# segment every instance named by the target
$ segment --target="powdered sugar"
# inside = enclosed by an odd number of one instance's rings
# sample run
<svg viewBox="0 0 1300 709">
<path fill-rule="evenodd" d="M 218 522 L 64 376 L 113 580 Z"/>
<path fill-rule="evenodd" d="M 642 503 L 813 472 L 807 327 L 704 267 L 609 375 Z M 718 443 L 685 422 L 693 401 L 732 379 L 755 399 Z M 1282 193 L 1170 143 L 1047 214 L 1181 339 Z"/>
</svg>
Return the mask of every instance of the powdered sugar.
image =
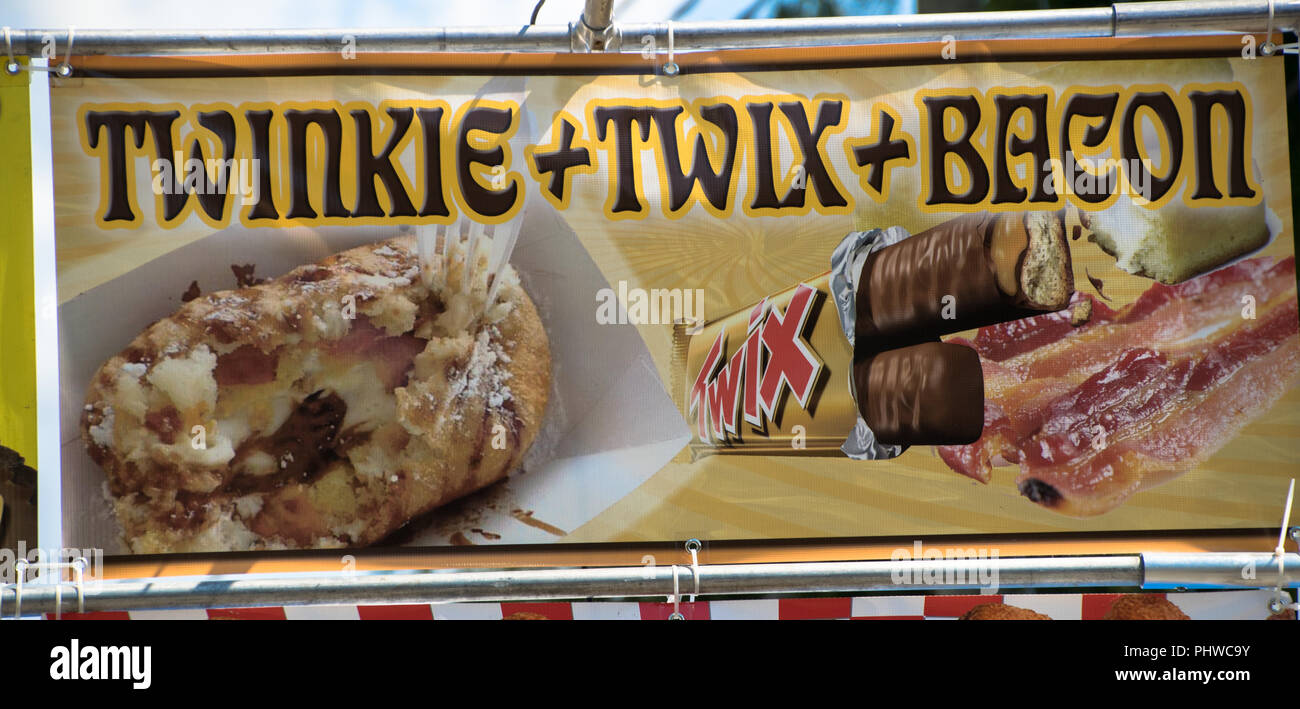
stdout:
<svg viewBox="0 0 1300 709">
<path fill-rule="evenodd" d="M 102 447 L 111 447 L 113 444 L 115 413 L 112 406 L 105 406 L 100 423 L 95 425 L 90 426 L 88 432 L 93 442 Z"/>
<path fill-rule="evenodd" d="M 512 376 L 504 365 L 508 360 L 502 345 L 498 328 L 490 326 L 480 330 L 475 341 L 469 362 L 456 381 L 452 382 L 450 394 L 452 398 L 480 398 L 485 400 L 490 409 L 500 410 L 506 402 L 512 400 L 513 395 L 507 382 Z"/>
</svg>

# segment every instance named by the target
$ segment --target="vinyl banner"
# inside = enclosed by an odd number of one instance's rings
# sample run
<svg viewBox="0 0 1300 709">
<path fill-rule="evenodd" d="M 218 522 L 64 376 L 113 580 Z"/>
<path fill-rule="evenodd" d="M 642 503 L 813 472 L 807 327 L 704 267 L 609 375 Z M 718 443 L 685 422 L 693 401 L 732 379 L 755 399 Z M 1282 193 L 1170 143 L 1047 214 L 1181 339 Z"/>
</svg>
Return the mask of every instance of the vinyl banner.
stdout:
<svg viewBox="0 0 1300 709">
<path fill-rule="evenodd" d="M 1280 58 L 1172 57 L 948 61 L 834 62 L 783 67 L 776 54 L 696 62 L 669 76 L 649 62 L 592 68 L 479 57 L 461 67 L 349 70 L 346 60 L 290 72 L 267 62 L 195 72 L 158 59 L 56 81 L 52 92 L 57 231 L 64 545 L 139 553 L 413 545 L 817 538 L 957 534 L 1243 529 L 1273 526 L 1300 450 L 1300 351 L 1283 65 Z"/>
</svg>

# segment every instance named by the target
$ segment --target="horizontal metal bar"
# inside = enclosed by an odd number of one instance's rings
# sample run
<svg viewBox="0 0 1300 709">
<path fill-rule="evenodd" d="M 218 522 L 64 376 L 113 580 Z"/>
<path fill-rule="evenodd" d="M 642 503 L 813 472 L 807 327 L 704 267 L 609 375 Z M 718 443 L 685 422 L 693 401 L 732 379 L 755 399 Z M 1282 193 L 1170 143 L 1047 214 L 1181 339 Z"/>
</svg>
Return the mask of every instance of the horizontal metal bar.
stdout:
<svg viewBox="0 0 1300 709">
<path fill-rule="evenodd" d="M 866 44 L 911 41 L 938 41 L 947 36 L 965 39 L 1171 35 L 1210 32 L 1264 32 L 1268 16 L 1268 0 L 1183 0 L 1166 2 L 1119 3 L 1102 8 L 790 19 L 764 19 L 674 23 L 674 44 L 677 51 L 779 46 L 792 47 Z M 357 52 L 566 52 L 583 43 L 574 40 L 579 22 L 569 25 L 458 27 L 414 29 L 171 30 L 75 30 L 73 56 L 102 55 L 336 52 L 342 48 L 345 36 L 354 39 Z M 67 42 L 68 28 L 11 31 L 15 54 L 39 55 L 46 38 L 53 38 L 60 58 Z M 1300 16 L 1300 0 L 1275 0 L 1275 29 L 1292 28 Z M 664 36 L 665 23 L 619 23 L 615 17 L 615 27 L 623 37 Z M 629 51 L 641 51 L 640 41 L 621 43 Z"/>
<path fill-rule="evenodd" d="M 1276 556 L 1269 554 L 1247 553 L 1213 553 L 1195 554 L 1163 553 L 1143 553 L 1144 586 L 1235 586 L 1268 587 L 1278 585 L 1279 574 Z M 1300 569 L 1295 568 L 1296 561 L 1300 561 L 1300 555 L 1287 554 L 1284 559 L 1285 580 L 1281 585 L 1285 586 L 1300 580 Z"/>
<path fill-rule="evenodd" d="M 86 611 L 274 606 L 321 604 L 370 604 L 541 600 L 631 597 L 666 597 L 674 592 L 674 567 L 643 567 L 478 571 L 426 571 L 275 575 L 254 574 L 214 577 L 109 580 L 87 585 L 84 598 Z M 1274 585 L 1278 577 L 1276 558 L 1269 553 L 1247 554 L 1171 554 L 1074 557 L 988 558 L 923 561 L 882 561 L 707 565 L 699 567 L 700 592 L 712 596 L 755 594 L 846 593 L 986 588 L 1034 588 L 1141 587 L 1147 584 L 1261 587 Z M 57 606 L 54 586 L 28 583 L 23 590 L 23 613 L 54 613 Z M 1287 554 L 1285 585 L 1300 584 L 1300 554 Z M 690 566 L 677 566 L 677 588 L 681 594 L 691 594 L 695 587 Z M 11 585 L 0 591 L 0 615 L 12 616 L 17 598 Z M 76 593 L 67 583 L 61 590 L 62 612 L 76 611 Z M 1253 564 L 1255 579 L 1245 578 L 1241 569 Z"/>
</svg>

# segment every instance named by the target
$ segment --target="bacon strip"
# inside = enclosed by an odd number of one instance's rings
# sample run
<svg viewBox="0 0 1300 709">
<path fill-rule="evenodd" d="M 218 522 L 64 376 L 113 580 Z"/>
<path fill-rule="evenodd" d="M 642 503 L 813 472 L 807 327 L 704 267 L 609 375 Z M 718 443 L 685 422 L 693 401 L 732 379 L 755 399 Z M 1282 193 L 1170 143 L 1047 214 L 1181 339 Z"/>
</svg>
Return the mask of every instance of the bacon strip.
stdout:
<svg viewBox="0 0 1300 709">
<path fill-rule="evenodd" d="M 1295 267 L 1294 256 L 1275 262 L 1268 258 L 1248 260 L 1172 287 L 1156 283 L 1131 304 L 1113 313 L 1103 313 L 1075 331 L 1063 330 L 1045 316 L 1030 318 L 1033 322 L 1006 323 L 981 330 L 972 344 L 982 356 L 999 362 L 1022 382 L 1072 372 L 1092 373 L 1112 362 L 1120 351 L 1139 343 L 1169 354 L 1200 349 L 1204 344 L 1204 333 L 1242 319 L 1243 297 L 1249 295 L 1260 307 L 1281 295 L 1295 290 Z M 1021 341 L 1028 339 L 1019 331 L 1036 329 L 1041 324 L 1048 330 L 1061 333 L 1058 338 L 1003 358 L 1008 341 L 1017 338 Z"/>
<path fill-rule="evenodd" d="M 985 359 L 986 416 L 984 436 L 973 445 L 940 447 L 940 456 L 959 473 L 987 483 L 994 465 L 1004 462 L 1020 464 L 1019 488 L 1032 501 L 1073 516 L 1104 514 L 1134 493 L 1189 471 L 1208 458 L 1295 383 L 1300 364 L 1294 258 L 1278 260 L 1263 258 L 1246 261 L 1173 287 L 1156 284 L 1133 303 L 1049 342 L 1026 336 L 1031 323 L 1002 324 L 981 330 L 972 343 Z M 1242 317 L 1244 295 L 1256 298 L 1256 319 Z"/>
</svg>

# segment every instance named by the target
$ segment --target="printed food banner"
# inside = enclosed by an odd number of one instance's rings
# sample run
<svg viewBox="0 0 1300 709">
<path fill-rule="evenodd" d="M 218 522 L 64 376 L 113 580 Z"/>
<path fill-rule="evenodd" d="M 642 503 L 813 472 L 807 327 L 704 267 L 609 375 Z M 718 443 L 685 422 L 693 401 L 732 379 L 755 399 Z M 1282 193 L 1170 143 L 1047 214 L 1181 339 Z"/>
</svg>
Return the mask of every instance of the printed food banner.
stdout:
<svg viewBox="0 0 1300 709">
<path fill-rule="evenodd" d="M 483 58 L 467 76 L 446 69 L 350 72 L 340 62 L 305 72 L 214 71 L 198 76 L 137 60 L 130 70 L 56 79 L 52 92 L 58 266 L 64 545 L 139 553 L 404 545 L 497 544 L 1264 528 L 1272 525 L 1300 449 L 1300 349 L 1282 59 L 1227 57 L 948 62 L 937 58 L 909 65 L 700 63 L 673 77 L 641 67 L 598 71 L 519 69 Z"/>
</svg>

